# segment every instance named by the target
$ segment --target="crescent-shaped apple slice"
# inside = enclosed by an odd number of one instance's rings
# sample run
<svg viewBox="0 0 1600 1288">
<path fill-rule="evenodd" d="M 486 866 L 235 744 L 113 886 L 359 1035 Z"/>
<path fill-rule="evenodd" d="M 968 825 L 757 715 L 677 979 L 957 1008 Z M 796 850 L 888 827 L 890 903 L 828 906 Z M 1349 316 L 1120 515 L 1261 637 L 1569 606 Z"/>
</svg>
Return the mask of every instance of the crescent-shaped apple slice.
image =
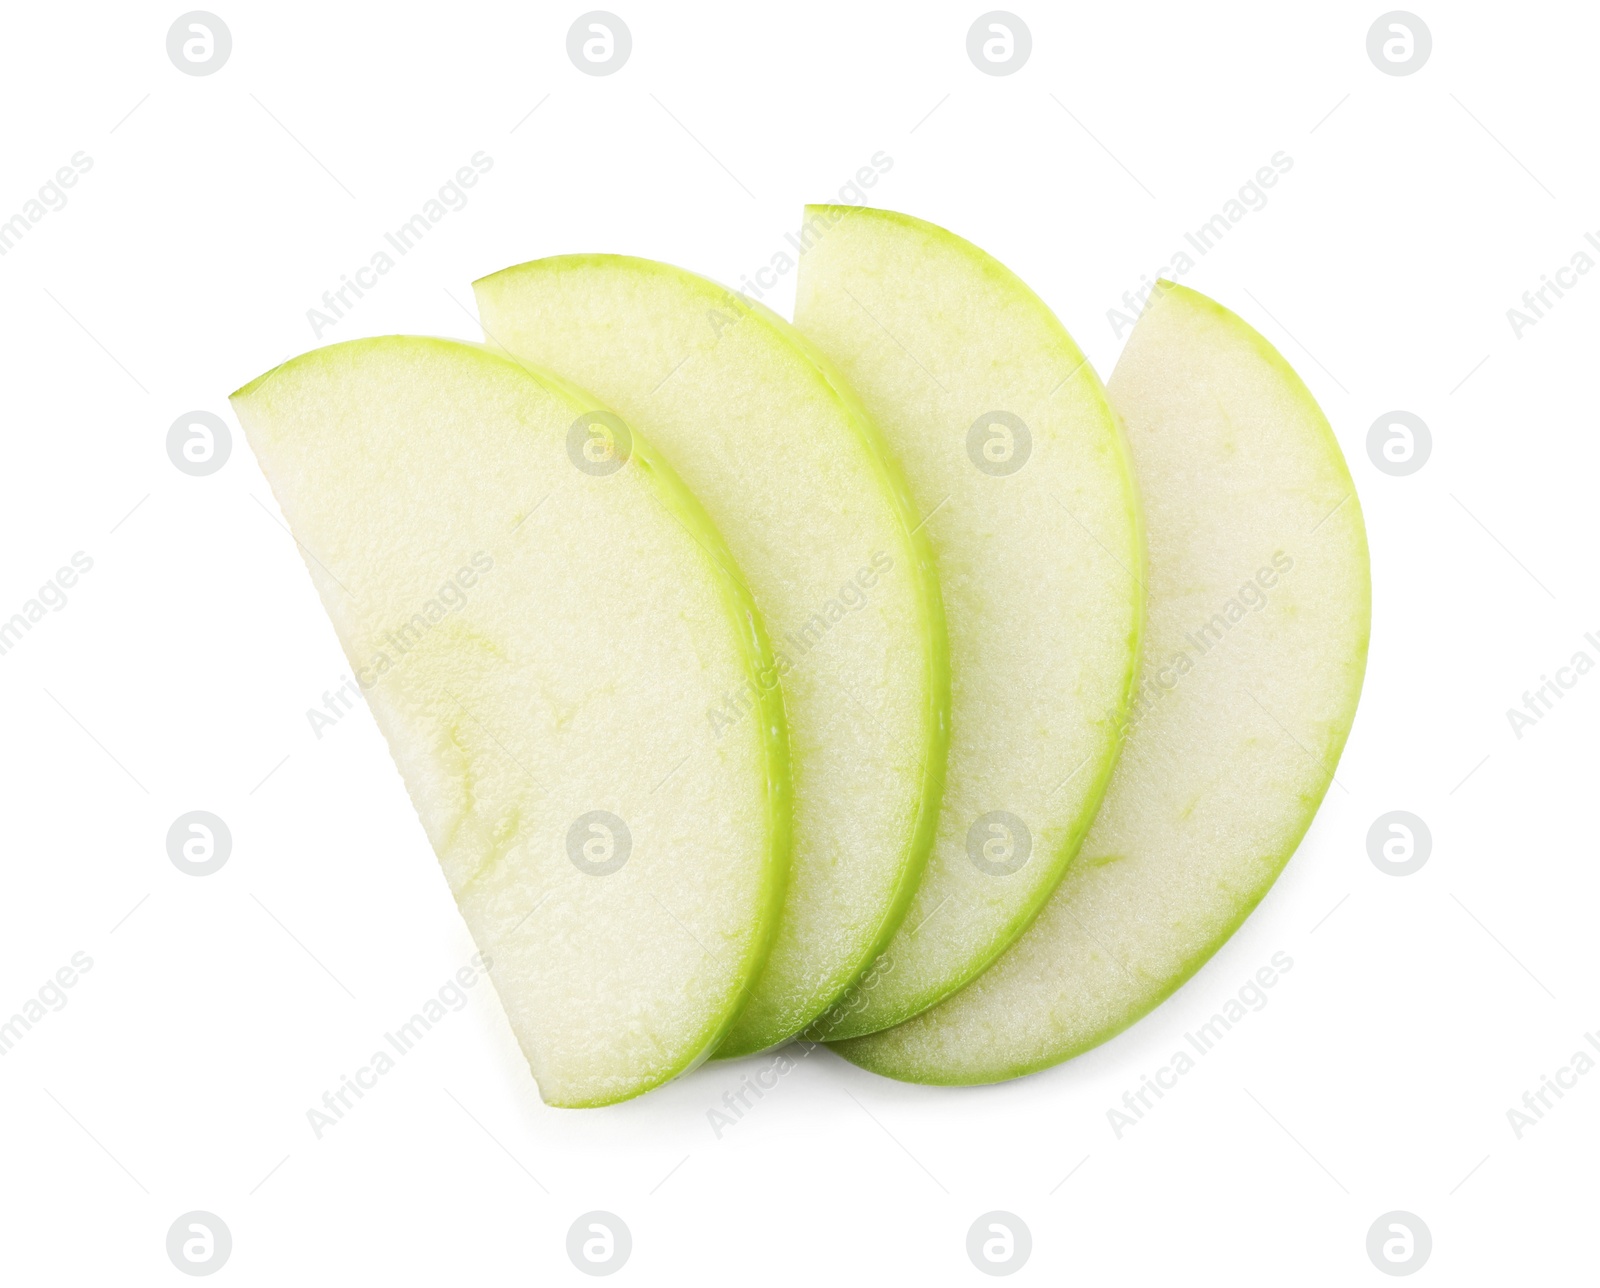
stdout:
<svg viewBox="0 0 1600 1288">
<path fill-rule="evenodd" d="M 897 466 L 855 396 L 786 321 L 709 280 L 656 261 L 612 255 L 572 255 L 517 265 L 474 283 L 485 334 L 512 353 L 569 374 L 646 433 L 678 470 L 728 540 L 771 633 L 790 734 L 795 801 L 791 882 L 771 959 L 720 1054 L 741 1055 L 777 1045 L 805 1027 L 843 992 L 898 928 L 926 864 L 944 776 L 949 688 L 944 623 L 928 543 Z M 706 714 L 719 732 L 745 719 L 746 695 L 732 692 Z"/>
<path fill-rule="evenodd" d="M 704 1059 L 724 1037 L 769 949 L 786 874 L 789 799 L 783 714 L 775 692 L 759 683 L 773 661 L 752 602 L 716 529 L 674 475 L 622 420 L 558 379 L 471 344 L 390 336 L 319 349 L 272 370 L 233 395 L 233 403 L 392 754 L 547 1102 L 567 1107 L 612 1103 L 648 1090 Z M 714 737 L 704 712 L 729 690 L 751 694 L 752 716 Z"/>
<path fill-rule="evenodd" d="M 1107 1040 L 1159 1004 L 1213 955 L 1264 896 L 1304 836 L 1329 785 L 1354 717 L 1364 672 L 1371 612 L 1368 552 L 1360 506 L 1338 444 L 1309 391 L 1273 347 L 1240 318 L 1198 293 L 1163 282 L 1159 296 L 1135 328 L 1108 387 L 1127 425 L 1146 513 L 1149 548 L 1149 606 L 1144 668 L 1121 761 L 1078 860 L 1032 927 L 986 973 L 946 1002 L 897 1027 L 834 1047 L 855 1064 L 900 1080 L 941 1084 L 987 1083 L 1046 1068 Z"/>
<path fill-rule="evenodd" d="M 898 1023 L 952 993 L 981 972 L 1024 930 L 1057 885 L 1088 829 L 1111 773 L 1135 673 L 1143 604 L 1140 576 L 1144 556 L 1135 487 L 1125 439 L 1095 373 L 1049 307 L 1009 270 L 976 246 L 933 224 L 892 212 L 848 207 L 808 207 L 795 323 L 846 374 L 903 464 L 939 568 L 948 624 L 952 686 L 950 759 L 933 857 L 901 930 L 857 987 L 807 1033 L 822 1039 L 854 1036 Z"/>
</svg>

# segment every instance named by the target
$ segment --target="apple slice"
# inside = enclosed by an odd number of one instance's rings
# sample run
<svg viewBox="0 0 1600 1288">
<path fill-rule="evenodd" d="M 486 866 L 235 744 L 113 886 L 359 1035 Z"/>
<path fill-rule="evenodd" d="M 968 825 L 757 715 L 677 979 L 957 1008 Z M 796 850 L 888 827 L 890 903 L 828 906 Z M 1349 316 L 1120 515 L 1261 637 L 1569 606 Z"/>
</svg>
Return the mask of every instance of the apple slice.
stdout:
<svg viewBox="0 0 1600 1288">
<path fill-rule="evenodd" d="M 1160 1003 L 1212 956 L 1263 897 L 1311 824 L 1352 725 L 1364 673 L 1370 614 L 1368 551 L 1359 503 L 1337 442 L 1308 390 L 1278 353 L 1244 321 L 1200 294 L 1166 283 L 1135 329 L 1110 382 L 1110 395 L 1127 423 L 1144 498 L 1150 547 L 1150 595 L 1144 671 L 1122 760 L 1081 856 L 1034 925 L 987 973 L 943 1004 L 892 1030 L 839 1044 L 840 1055 L 870 1070 L 909 1081 L 950 1084 L 991 1082 L 1052 1066 L 1115 1035 Z"/>
<path fill-rule="evenodd" d="M 1025 928 L 1059 881 L 1094 816 L 1117 753 L 1142 625 L 1142 537 L 1128 448 L 1099 381 L 1059 321 L 1021 281 L 981 250 L 937 226 L 891 212 L 849 207 L 809 207 L 798 283 L 797 324 L 843 371 L 903 462 L 939 566 L 947 615 L 952 673 L 952 740 L 943 810 L 930 866 L 901 930 L 859 988 L 809 1032 L 822 1038 L 851 1036 L 896 1024 L 950 994 L 984 969 Z"/>
<path fill-rule="evenodd" d="M 790 733 L 794 788 L 794 840 L 790 886 L 772 956 L 720 1055 L 747 1054 L 787 1040 L 830 1004 L 878 953 L 899 924 L 926 863 L 944 773 L 949 682 L 941 604 L 929 550 L 898 470 L 854 396 L 786 322 L 711 281 L 660 263 L 627 257 L 588 255 L 541 260 L 505 270 L 475 284 L 485 334 L 512 353 L 567 373 L 644 430 L 674 465 L 724 533 L 771 632 Z M 731 689 L 707 706 L 704 721 L 719 735 L 745 721 L 749 695 Z"/>
<path fill-rule="evenodd" d="M 335 345 L 284 363 L 234 394 L 233 403 L 391 751 L 547 1103 L 563 1106 L 605 1105 L 646 1091 L 696 1064 L 721 1041 L 769 948 L 786 872 L 789 804 L 783 714 L 776 694 L 756 682 L 773 664 L 759 620 L 716 529 L 652 449 L 585 394 L 475 344 L 390 336 Z M 728 690 L 752 692 L 752 717 L 713 738 L 704 711 Z"/>
</svg>

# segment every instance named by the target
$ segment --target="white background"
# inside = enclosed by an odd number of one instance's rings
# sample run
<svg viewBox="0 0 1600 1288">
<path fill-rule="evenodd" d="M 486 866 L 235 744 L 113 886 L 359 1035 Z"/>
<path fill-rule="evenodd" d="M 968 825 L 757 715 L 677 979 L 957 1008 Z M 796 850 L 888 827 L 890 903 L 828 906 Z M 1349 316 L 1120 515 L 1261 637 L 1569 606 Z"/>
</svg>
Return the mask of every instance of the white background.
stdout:
<svg viewBox="0 0 1600 1288">
<path fill-rule="evenodd" d="M 1594 6 L 1417 4 L 1433 35 L 1432 59 L 1414 76 L 1381 75 L 1364 44 L 1382 3 L 1021 5 L 1034 52 L 1014 76 L 980 75 L 964 45 L 982 3 L 623 4 L 634 52 L 615 76 L 580 75 L 564 45 L 581 5 L 216 3 L 234 47 L 216 75 L 180 75 L 164 46 L 179 5 L 12 6 L 0 39 L 0 219 L 9 218 L 80 149 L 94 167 L 0 262 L 0 618 L 12 614 L 79 549 L 94 568 L 0 663 L 7 844 L 0 911 L 0 1019 L 82 950 L 94 968 L 0 1063 L 0 1278 L 13 1284 L 180 1282 L 163 1242 L 178 1214 L 204 1208 L 227 1221 L 235 1247 L 218 1283 L 577 1283 L 565 1231 L 591 1208 L 621 1215 L 635 1242 L 621 1281 L 978 1283 L 965 1235 L 979 1213 L 1006 1209 L 1031 1227 L 1034 1250 L 1017 1283 L 1382 1283 L 1364 1250 L 1368 1226 L 1394 1208 L 1425 1219 L 1435 1247 L 1419 1281 L 1495 1285 L 1591 1271 L 1598 1070 L 1517 1140 L 1505 1113 L 1597 1030 L 1594 674 L 1519 741 L 1504 713 L 1600 629 L 1594 570 L 1595 372 L 1600 273 L 1516 339 L 1505 312 L 1600 230 Z M 1372 539 L 1375 620 L 1365 695 L 1335 786 L 1297 857 L 1247 925 L 1179 995 L 1123 1036 L 1066 1066 L 998 1088 L 937 1091 L 880 1080 L 819 1051 L 718 1139 L 706 1114 L 767 1058 L 708 1067 L 636 1102 L 588 1113 L 543 1108 L 495 999 L 483 986 L 321 1141 L 305 1113 L 472 954 L 470 941 L 365 708 L 316 739 L 305 716 L 347 668 L 247 446 L 210 478 L 184 476 L 166 458 L 168 425 L 195 408 L 231 419 L 226 394 L 290 354 L 338 339 L 397 331 L 475 337 L 469 281 L 538 255 L 598 249 L 664 258 L 734 284 L 770 259 L 807 200 L 826 200 L 879 150 L 894 162 L 870 198 L 961 232 L 1028 280 L 1108 376 L 1121 346 L 1106 313 L 1280 149 L 1295 163 L 1274 190 L 1184 281 L 1241 311 L 1299 367 L 1350 458 Z M 1296 963 L 1271 997 L 1119 1141 L 1106 1114 L 1279 949 Z M 457 210 L 319 342 L 305 314 L 480 149 L 495 165 Z M 235 851 L 214 877 L 180 875 L 164 851 L 168 824 L 194 808 L 226 819 Z M 1368 861 L 1367 827 L 1392 808 L 1425 818 L 1435 849 L 1420 873 L 1397 879 Z M 1435 444 L 1419 473 L 1389 478 L 1366 455 L 1368 426 L 1393 408 L 1421 415 Z M 767 299 L 789 311 L 793 273 Z"/>
</svg>

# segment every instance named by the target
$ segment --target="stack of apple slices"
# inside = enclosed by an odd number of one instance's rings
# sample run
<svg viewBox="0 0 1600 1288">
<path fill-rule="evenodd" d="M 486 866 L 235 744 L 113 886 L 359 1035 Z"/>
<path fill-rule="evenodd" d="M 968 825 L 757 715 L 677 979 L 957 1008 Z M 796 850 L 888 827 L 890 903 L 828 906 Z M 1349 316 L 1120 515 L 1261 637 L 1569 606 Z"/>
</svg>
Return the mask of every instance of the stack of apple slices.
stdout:
<svg viewBox="0 0 1600 1288">
<path fill-rule="evenodd" d="M 1370 620 L 1368 559 L 1359 503 L 1328 423 L 1287 363 L 1241 319 L 1197 293 L 1162 282 L 1106 388 L 1042 300 L 980 249 L 927 222 L 867 208 L 808 207 L 795 326 L 711 281 L 653 261 L 595 254 L 533 261 L 477 282 L 485 345 L 394 336 L 330 346 L 277 367 L 234 394 L 234 402 L 548 1103 L 607 1105 L 650 1089 L 702 1062 L 810 1039 L 889 1077 L 929 1083 L 991 1082 L 1053 1065 L 1120 1032 L 1194 974 L 1263 896 L 1311 823 L 1354 719 Z"/>
</svg>

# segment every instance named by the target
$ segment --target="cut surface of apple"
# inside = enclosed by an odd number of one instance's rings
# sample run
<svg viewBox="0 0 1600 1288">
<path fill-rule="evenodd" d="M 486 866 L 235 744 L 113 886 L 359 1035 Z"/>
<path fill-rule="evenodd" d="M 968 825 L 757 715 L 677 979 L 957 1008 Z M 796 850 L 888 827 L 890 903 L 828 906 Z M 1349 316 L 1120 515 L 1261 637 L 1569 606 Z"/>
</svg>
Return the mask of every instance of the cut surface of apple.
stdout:
<svg viewBox="0 0 1600 1288">
<path fill-rule="evenodd" d="M 336 345 L 287 362 L 235 393 L 233 403 L 373 711 L 547 1103 L 564 1106 L 608 1104 L 647 1090 L 704 1059 L 724 1036 L 769 948 L 786 873 L 789 805 L 782 709 L 776 694 L 755 684 L 773 661 L 753 605 L 713 524 L 652 448 L 577 389 L 474 344 L 390 336 Z M 752 716 L 713 738 L 704 712 L 723 692 L 751 689 Z"/>
<path fill-rule="evenodd" d="M 865 1068 L 903 1080 L 947 1084 L 991 1082 L 1048 1067 L 1103 1042 L 1156 1006 L 1207 961 L 1260 901 L 1298 845 L 1326 792 L 1354 718 L 1367 651 L 1370 589 L 1366 536 L 1353 484 L 1330 427 L 1303 383 L 1268 342 L 1238 317 L 1195 291 L 1166 283 L 1131 335 L 1108 389 L 1129 430 L 1148 523 L 1150 603 L 1144 666 L 1124 750 L 1105 801 L 1075 865 L 1032 927 L 995 965 L 960 993 L 897 1028 L 839 1044 L 836 1051 Z"/>
<path fill-rule="evenodd" d="M 945 601 L 952 671 L 951 750 L 934 854 L 902 928 L 861 984 L 808 1033 L 825 1040 L 886 1028 L 939 1001 L 979 973 L 1025 928 L 1061 877 L 1088 828 L 1111 771 L 1133 678 L 1143 610 L 1140 513 L 1126 443 L 1096 376 L 1062 325 L 1036 295 L 991 256 L 940 227 L 902 215 L 864 208 L 807 207 L 795 323 L 843 371 L 899 456 L 933 547 Z"/>
<path fill-rule="evenodd" d="M 620 256 L 578 255 L 535 261 L 486 277 L 474 285 L 488 340 L 525 359 L 561 370 L 638 426 L 673 464 L 724 534 L 760 608 L 775 647 L 776 671 L 765 682 L 781 685 L 789 729 L 794 787 L 794 842 L 789 889 L 771 957 L 719 1055 L 732 1056 L 772 1047 L 804 1028 L 850 984 L 897 928 L 926 863 L 945 765 L 948 673 L 942 610 L 928 546 L 898 469 L 850 390 L 786 322 L 714 282 L 657 262 Z M 747 721 L 748 694 L 731 688 L 706 706 L 702 722 L 719 738 Z"/>
</svg>

